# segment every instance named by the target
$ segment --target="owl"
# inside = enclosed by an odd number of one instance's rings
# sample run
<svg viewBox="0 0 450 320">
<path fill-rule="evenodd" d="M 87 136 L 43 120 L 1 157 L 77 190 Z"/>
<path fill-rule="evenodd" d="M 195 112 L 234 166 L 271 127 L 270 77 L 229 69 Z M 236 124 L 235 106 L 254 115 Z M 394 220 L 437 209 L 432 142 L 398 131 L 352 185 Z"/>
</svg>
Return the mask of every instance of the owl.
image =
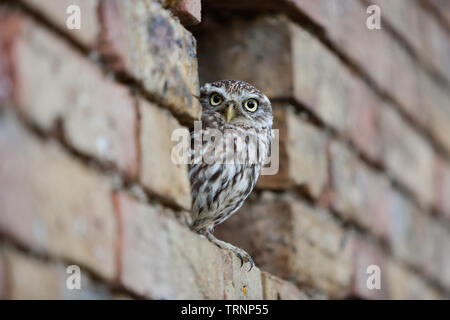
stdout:
<svg viewBox="0 0 450 320">
<path fill-rule="evenodd" d="M 240 208 L 253 189 L 270 150 L 273 118 L 271 104 L 268 98 L 260 91 L 248 83 L 234 80 L 222 80 L 205 84 L 201 89 L 199 98 L 202 108 L 201 127 L 191 131 L 191 162 L 189 166 L 189 177 L 192 188 L 192 229 L 203 235 L 220 248 L 230 250 L 241 259 L 241 268 L 244 262 L 250 262 L 250 271 L 254 264 L 249 254 L 243 250 L 216 238 L 213 234 L 214 227 L 227 219 Z"/>
</svg>

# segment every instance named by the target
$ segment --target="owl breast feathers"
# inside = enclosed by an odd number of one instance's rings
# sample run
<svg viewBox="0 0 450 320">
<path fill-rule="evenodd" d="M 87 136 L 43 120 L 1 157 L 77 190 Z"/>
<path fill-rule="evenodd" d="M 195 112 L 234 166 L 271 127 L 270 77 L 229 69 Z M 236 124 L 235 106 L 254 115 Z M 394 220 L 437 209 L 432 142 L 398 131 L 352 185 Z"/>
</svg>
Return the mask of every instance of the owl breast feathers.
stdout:
<svg viewBox="0 0 450 320">
<path fill-rule="evenodd" d="M 192 228 L 197 232 L 211 234 L 215 225 L 224 221 L 240 208 L 253 189 L 269 152 L 272 134 L 271 130 L 273 119 L 270 101 L 264 94 L 250 84 L 242 81 L 226 80 L 207 84 L 201 88 L 200 100 L 202 107 L 201 127 L 191 131 L 191 149 L 192 159 L 189 169 L 189 176 L 192 188 Z"/>
</svg>

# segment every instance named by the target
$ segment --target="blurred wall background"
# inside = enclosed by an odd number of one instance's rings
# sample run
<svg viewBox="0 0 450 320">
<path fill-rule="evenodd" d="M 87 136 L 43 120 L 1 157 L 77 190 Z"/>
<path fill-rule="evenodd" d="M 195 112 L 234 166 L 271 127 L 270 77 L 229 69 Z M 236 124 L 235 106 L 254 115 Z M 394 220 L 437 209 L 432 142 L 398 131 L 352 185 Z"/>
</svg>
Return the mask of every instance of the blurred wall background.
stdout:
<svg viewBox="0 0 450 320">
<path fill-rule="evenodd" d="M 20 0 L 0 3 L 0 298 L 96 299 L 100 298 L 203 299 L 315 299 L 322 298 L 405 299 L 450 298 L 450 2 L 435 0 L 260 0 L 172 0 Z M 186 228 L 191 200 L 187 167 L 170 162 L 173 129 L 190 127 L 200 114 L 200 106 L 192 94 L 198 94 L 199 84 L 219 79 L 239 79 L 252 83 L 268 95 L 274 107 L 275 128 L 280 130 L 280 169 L 277 175 L 261 177 L 255 190 L 241 210 L 215 230 L 218 237 L 248 250 L 258 266 L 248 273 L 233 254 L 221 250 Z M 369 29 L 366 22 L 374 13 L 366 8 L 377 4 L 381 14 L 381 29 Z M 81 29 L 70 29 L 66 22 L 80 8 Z M 73 289 L 74 269 L 67 266 L 78 266 L 81 273 L 81 289 Z M 380 274 L 380 289 L 373 288 L 375 275 Z"/>
</svg>

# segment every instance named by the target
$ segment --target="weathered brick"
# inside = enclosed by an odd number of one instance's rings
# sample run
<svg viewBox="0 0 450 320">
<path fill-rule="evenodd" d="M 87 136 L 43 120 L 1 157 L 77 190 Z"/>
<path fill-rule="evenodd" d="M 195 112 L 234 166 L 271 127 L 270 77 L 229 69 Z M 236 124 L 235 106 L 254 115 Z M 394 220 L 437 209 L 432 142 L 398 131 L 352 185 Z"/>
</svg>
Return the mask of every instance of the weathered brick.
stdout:
<svg viewBox="0 0 450 320">
<path fill-rule="evenodd" d="M 144 186 L 151 192 L 161 197 L 165 200 L 184 208 L 189 209 L 191 205 L 191 194 L 190 183 L 186 164 L 177 164 L 173 162 L 171 157 L 173 148 L 177 142 L 171 140 L 173 131 L 177 129 L 184 129 L 171 115 L 168 111 L 145 101 L 144 99 L 139 99 L 140 125 L 140 150 L 141 157 L 140 180 Z"/>
<path fill-rule="evenodd" d="M 322 0 L 316 1 L 312 4 L 304 0 L 295 0 L 296 4 L 326 29 L 328 35 L 332 42 L 354 61 L 374 79 L 378 86 L 394 97 L 399 103 L 401 108 L 416 122 L 424 127 L 449 151 L 448 135 L 442 128 L 450 126 L 449 110 L 446 106 L 450 105 L 450 97 L 445 91 L 406 51 L 387 29 L 373 30 L 366 28 L 366 7 L 356 0 L 350 0 L 340 1 L 338 6 L 333 2 Z M 427 32 L 421 24 L 420 29 L 424 34 L 425 42 L 434 42 L 422 47 L 442 47 L 441 41 L 437 40 L 433 30 Z M 448 48 L 434 50 L 443 52 L 443 57 L 437 68 L 442 69 L 448 67 Z M 408 22 L 408 32 L 415 34 L 409 31 L 410 25 Z"/>
<path fill-rule="evenodd" d="M 436 222 L 430 217 L 423 212 L 421 212 L 405 197 L 397 192 L 392 192 L 389 196 L 388 202 L 389 206 L 388 210 L 390 233 L 388 242 L 395 256 L 408 263 L 420 268 L 430 276 L 437 277 L 442 277 L 437 272 L 435 264 L 437 262 L 433 258 L 437 252 L 441 252 L 442 248 L 436 243 L 434 235 L 437 231 Z"/>
<path fill-rule="evenodd" d="M 417 67 L 413 60 L 397 42 L 386 28 L 378 30 L 371 30 L 366 27 L 366 20 L 368 16 L 365 6 L 358 0 L 348 0 L 340 1 L 338 5 L 333 2 L 319 0 L 314 6 L 303 0 L 295 0 L 296 5 L 324 28 L 332 42 L 354 61 L 373 78 L 380 87 L 388 91 L 401 103 L 402 107 L 414 117 L 419 123 L 425 123 L 426 115 L 420 105 L 419 101 L 419 85 L 417 81 Z"/>
<path fill-rule="evenodd" d="M 34 23 L 23 17 L 17 17 L 21 26 L 14 36 L 14 41 L 8 48 L 12 57 L 11 72 L 13 76 L 13 102 L 29 120 L 45 131 L 50 131 L 61 123 L 64 136 L 68 143 L 81 153 L 94 157 L 104 163 L 112 163 L 133 178 L 137 173 L 136 118 L 134 100 L 127 88 L 108 79 L 96 66 L 73 50 L 65 43 Z"/>
<path fill-rule="evenodd" d="M 433 195 L 433 168 L 435 153 L 425 139 L 419 135 L 402 119 L 398 113 L 391 108 L 384 108 L 381 117 L 381 136 L 384 149 L 384 161 L 388 172 L 401 182 L 418 197 L 421 203 L 428 205 L 432 203 Z"/>
<path fill-rule="evenodd" d="M 156 206 L 148 206 L 135 200 L 126 194 L 120 192 L 115 196 L 122 226 L 121 263 L 121 272 L 120 281 L 130 290 L 144 296 L 152 298 L 181 299 L 202 299 L 245 298 L 242 289 L 245 284 L 247 293 L 251 297 L 262 297 L 260 272 L 256 267 L 249 272 L 244 268 L 240 268 L 240 263 L 237 257 L 226 251 L 222 251 L 205 239 L 183 227 L 164 209 Z"/>
<path fill-rule="evenodd" d="M 441 299 L 443 298 L 441 294 L 429 285 L 415 273 L 407 269 L 398 263 L 391 260 L 389 260 L 385 271 L 381 276 L 386 278 L 386 283 L 388 283 L 389 297 L 390 299 L 399 300 L 406 300 L 404 299 L 413 300 L 430 300 Z"/>
<path fill-rule="evenodd" d="M 172 18 L 170 12 L 164 9 L 157 0 L 137 1 L 139 0 L 125 1 L 112 0 L 101 2 L 101 13 L 103 24 L 103 33 L 100 51 L 107 59 L 114 70 L 125 72 L 137 79 L 143 86 L 148 94 L 165 105 L 182 120 L 189 119 L 197 119 L 200 115 L 201 109 L 198 101 L 194 96 L 199 92 L 195 38 L 177 21 Z"/>
<path fill-rule="evenodd" d="M 53 299 L 111 299 L 112 297 L 104 285 L 92 281 L 86 273 L 81 268 L 81 288 L 71 290 L 66 286 L 66 282 L 70 274 L 66 273 L 68 265 L 64 264 L 45 261 L 24 254 L 12 249 L 4 248 L 3 253 L 9 270 L 8 279 L 9 288 L 8 299 Z"/>
<path fill-rule="evenodd" d="M 202 82 L 208 82 L 222 78 L 229 78 L 241 79 L 252 83 L 272 99 L 280 99 L 292 98 L 313 111 L 328 125 L 341 132 L 371 156 L 378 158 L 379 146 L 377 139 L 377 107 L 379 102 L 367 86 L 343 65 L 340 60 L 314 37 L 300 27 L 281 16 L 264 16 L 251 21 L 235 19 L 212 27 L 198 34 L 199 44 L 199 71 Z M 227 37 L 220 37 L 226 29 Z M 217 64 L 218 59 L 221 63 Z"/>
<path fill-rule="evenodd" d="M 258 203 L 247 204 L 227 221 L 216 228 L 216 233 L 219 238 L 239 246 L 247 250 L 259 267 L 283 279 L 288 279 L 301 286 L 306 285 L 311 286 L 327 293 L 332 297 L 341 297 L 345 295 L 350 286 L 351 274 L 351 251 L 345 240 L 346 233 L 338 223 L 322 210 L 312 208 L 302 203 L 295 201 L 283 201 L 271 202 L 258 201 Z"/>
<path fill-rule="evenodd" d="M 366 6 L 359 0 L 344 0 L 339 2 L 320 0 L 315 1 L 303 0 L 292 0 L 278 1 L 272 0 L 243 2 L 236 0 L 224 2 L 217 1 L 208 4 L 216 9 L 225 8 L 241 9 L 256 8 L 267 8 L 287 13 L 291 18 L 303 20 L 303 13 L 324 29 L 326 36 L 333 44 L 372 79 L 379 88 L 388 93 L 398 101 L 400 108 L 419 124 L 432 133 L 435 131 L 435 124 L 428 119 L 439 109 L 446 108 L 435 103 L 420 79 L 425 78 L 435 86 L 440 86 L 397 40 L 387 28 L 372 31 L 366 27 Z M 291 69 L 297 72 L 285 71 L 283 76 L 273 76 L 279 70 L 286 70 L 285 63 L 291 63 L 288 56 L 286 60 L 286 52 L 290 51 L 290 42 L 285 40 L 279 48 L 278 61 L 275 63 L 271 62 L 266 69 L 262 63 L 267 55 L 251 60 L 250 66 L 259 64 L 258 72 L 263 73 L 261 69 L 271 73 L 261 78 L 272 78 L 279 83 L 276 87 L 290 88 L 279 84 L 285 79 L 304 74 L 312 95 L 325 100 L 320 103 L 311 104 L 323 118 L 339 128 L 346 127 L 347 112 L 345 112 L 348 96 L 358 91 L 349 90 L 345 73 L 337 70 L 331 61 L 338 58 L 324 58 L 314 50 L 315 37 L 311 37 L 306 43 L 307 50 L 295 51 L 297 58 L 291 61 L 295 67 Z M 434 30 L 426 31 L 424 37 L 431 42 L 430 47 L 440 47 L 436 49 L 429 49 L 438 52 L 444 62 L 439 64 L 440 69 L 448 66 L 448 49 L 443 47 L 438 36 L 426 36 Z M 227 56 L 242 58 L 239 47 L 233 45 L 243 41 L 237 41 L 232 35 L 225 40 L 233 42 L 231 53 L 226 53 L 222 45 L 218 45 L 218 54 L 213 50 L 212 57 L 220 57 L 220 61 L 234 61 L 234 59 L 223 59 Z M 261 42 L 257 36 L 258 30 L 246 38 L 242 48 L 253 47 L 256 52 L 266 52 L 266 50 L 259 50 L 275 40 Z M 445 143 L 449 136 L 435 135 L 437 139 L 450 151 L 449 145 Z M 298 99 L 309 105 L 308 96 L 304 91 L 302 96 L 296 89 Z M 286 39 L 286 31 L 277 31 L 278 37 Z M 434 120 L 449 125 L 450 122 L 446 116 L 445 121 L 438 118 Z M 200 41 L 199 54 L 200 60 L 202 60 L 202 44 Z M 313 70 L 313 73 L 299 72 L 299 70 Z M 446 99 L 444 106 L 449 105 L 450 99 Z M 299 46 L 293 41 L 292 48 Z M 257 43 L 252 45 L 252 36 Z M 303 62 L 308 66 L 300 68 Z M 320 109 L 326 110 L 322 116 Z M 309 56 L 310 60 L 300 58 Z M 270 61 L 273 55 L 268 53 Z M 245 71 L 237 74 L 246 75 Z M 228 26 L 235 23 L 226 22 Z M 257 27 L 261 33 L 262 27 Z M 203 60 L 200 66 L 202 71 Z"/>
<path fill-rule="evenodd" d="M 274 124 L 273 128 L 280 130 L 280 170 L 278 174 L 272 175 L 261 176 L 257 186 L 264 188 L 271 188 L 284 189 L 296 186 L 304 187 L 311 194 L 316 198 L 321 195 L 327 179 L 327 170 L 326 147 L 327 141 L 324 133 L 299 117 L 291 106 L 282 105 L 274 105 Z"/>
<path fill-rule="evenodd" d="M 385 198 L 390 191 L 389 184 L 386 178 L 377 174 L 374 170 L 368 167 L 347 148 L 342 144 L 338 142 L 332 142 L 330 146 L 331 201 L 331 206 L 345 218 L 373 231 L 378 235 L 384 237 L 387 233 L 387 226 L 386 221 L 387 207 Z"/>
<path fill-rule="evenodd" d="M 389 298 L 388 288 L 390 284 L 385 277 L 387 258 L 376 245 L 358 235 L 354 235 L 351 239 L 354 251 L 353 255 L 354 259 L 353 264 L 354 269 L 353 272 L 354 281 L 352 295 L 362 298 L 369 299 L 385 299 Z M 370 285 L 374 285 L 375 283 L 371 281 L 370 276 L 377 276 L 372 268 L 379 268 L 376 272 L 379 270 L 380 280 L 380 289 L 368 287 Z"/>
<path fill-rule="evenodd" d="M 261 275 L 261 271 L 255 267 L 248 273 L 245 268 L 249 268 L 247 264 L 242 269 L 240 260 L 232 252 L 221 252 L 224 260 L 224 291 L 225 289 L 224 297 L 225 299 L 254 300 L 259 300 L 263 299 L 263 293 Z"/>
<path fill-rule="evenodd" d="M 423 111 L 427 113 L 428 117 L 429 129 L 430 135 L 439 142 L 440 145 L 444 148 L 448 156 L 450 153 L 450 136 L 448 133 L 448 129 L 450 126 L 450 95 L 447 88 L 444 88 L 436 82 L 428 77 L 426 74 L 422 73 L 419 78 L 421 93 L 421 103 Z"/>
<path fill-rule="evenodd" d="M 162 4 L 166 7 L 170 8 L 171 11 L 179 18 L 181 23 L 185 26 L 190 26 L 198 24 L 201 22 L 201 0 L 162 0 Z"/>
<path fill-rule="evenodd" d="M 447 24 L 448 27 L 450 27 L 450 5 L 448 1 L 444 0 L 421 0 L 423 4 L 432 6 L 434 10 L 437 10 L 442 16 Z"/>
<path fill-rule="evenodd" d="M 408 43 L 413 49 L 422 61 L 438 72 L 442 73 L 448 79 L 450 79 L 450 68 L 448 56 L 450 49 L 448 40 L 448 36 L 445 31 L 434 16 L 420 6 L 419 1 L 390 1 L 377 0 L 373 1 L 366 1 L 367 5 L 374 4 L 380 6 L 382 15 L 386 20 Z"/>
<path fill-rule="evenodd" d="M 436 158 L 435 171 L 434 182 L 435 180 L 434 197 L 435 195 L 434 202 L 435 206 L 438 208 L 441 214 L 448 219 L 450 219 L 450 197 L 448 196 L 450 193 L 450 165 L 444 160 L 440 158 Z"/>
<path fill-rule="evenodd" d="M 266 272 L 261 272 L 262 279 L 263 293 L 263 298 L 266 300 L 308 300 L 309 298 L 306 294 L 299 290 L 296 286 L 289 282 L 276 277 Z"/>
<path fill-rule="evenodd" d="M 116 221 L 111 199 L 111 180 L 75 160 L 62 150 L 60 146 L 52 142 L 43 142 L 33 137 L 17 123 L 14 117 L 4 115 L 0 123 L 0 152 L 3 156 L 0 169 L 0 229 L 27 247 L 71 260 L 91 269 L 104 278 L 111 279 L 116 275 Z"/>
<path fill-rule="evenodd" d="M 429 259 L 424 264 L 426 274 L 430 277 L 438 280 L 442 285 L 448 289 L 450 289 L 450 271 L 449 267 L 450 259 L 448 252 L 450 252 L 450 233 L 448 227 L 445 223 L 430 219 L 428 222 L 429 234 L 429 239 L 426 239 L 424 247 L 430 248 L 431 253 L 425 257 Z"/>
<path fill-rule="evenodd" d="M 24 0 L 25 4 L 46 17 L 49 20 L 59 28 L 72 36 L 86 46 L 92 47 L 96 45 L 99 37 L 101 27 L 98 17 L 98 12 L 99 0 L 48 0 L 44 1 L 38 0 Z M 69 29 L 67 26 L 67 21 L 74 11 L 66 12 L 73 5 L 78 6 L 80 10 L 80 29 Z"/>
<path fill-rule="evenodd" d="M 0 249 L 0 300 L 3 300 L 7 298 L 7 294 L 8 276 L 7 272 L 6 260 L 3 252 Z"/>
</svg>

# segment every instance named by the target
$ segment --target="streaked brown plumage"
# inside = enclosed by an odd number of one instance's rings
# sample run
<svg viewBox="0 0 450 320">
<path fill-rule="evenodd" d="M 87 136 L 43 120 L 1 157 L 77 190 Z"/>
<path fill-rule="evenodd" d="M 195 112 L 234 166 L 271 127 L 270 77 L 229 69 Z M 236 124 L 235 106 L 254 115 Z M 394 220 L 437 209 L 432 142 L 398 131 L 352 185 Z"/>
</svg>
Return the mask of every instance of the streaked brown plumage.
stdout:
<svg viewBox="0 0 450 320">
<path fill-rule="evenodd" d="M 229 249 L 239 256 L 242 262 L 247 261 L 253 266 L 253 262 L 250 256 L 243 250 L 223 241 L 216 239 L 212 233 L 215 225 L 223 222 L 239 209 L 254 187 L 270 148 L 271 132 L 273 119 L 270 101 L 262 92 L 246 82 L 231 80 L 224 80 L 207 84 L 201 88 L 200 100 L 203 110 L 202 117 L 201 132 L 191 132 L 192 143 L 191 148 L 193 158 L 189 170 L 189 175 L 192 187 L 193 204 L 192 209 L 192 229 L 204 235 L 219 247 Z M 209 135 L 218 135 L 219 138 L 212 139 Z M 234 155 L 234 161 L 228 161 Z"/>
</svg>

